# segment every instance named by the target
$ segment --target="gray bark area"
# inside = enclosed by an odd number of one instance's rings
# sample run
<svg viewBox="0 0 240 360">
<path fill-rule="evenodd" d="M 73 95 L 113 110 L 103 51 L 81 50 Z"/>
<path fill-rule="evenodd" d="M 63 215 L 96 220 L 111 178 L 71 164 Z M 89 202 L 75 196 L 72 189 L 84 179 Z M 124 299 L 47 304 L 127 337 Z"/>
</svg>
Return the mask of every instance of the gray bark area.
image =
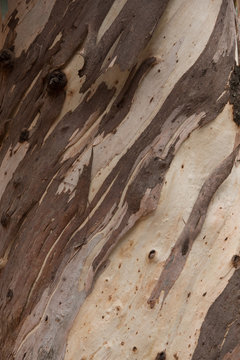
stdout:
<svg viewBox="0 0 240 360">
<path fill-rule="evenodd" d="M 0 209 L 0 359 L 31 360 L 63 360 L 66 354 L 67 337 L 77 315 L 108 263 L 113 251 L 127 232 L 140 219 L 156 209 L 167 172 L 181 144 L 196 129 L 208 125 L 222 112 L 230 97 L 229 78 L 235 62 L 235 20 L 233 2 L 222 0 L 215 24 L 205 47 L 197 59 L 176 82 L 158 110 L 144 128 L 141 124 L 128 128 L 133 140 L 115 159 L 104 179 L 92 194 L 94 174 L 117 144 L 119 131 L 131 110 L 138 90 L 149 73 L 159 74 L 161 59 L 149 49 L 149 44 L 171 1 L 163 0 L 127 0 L 103 34 L 99 35 L 103 23 L 114 4 L 114 0 L 99 1 L 93 0 L 54 0 L 44 23 L 33 38 L 29 35 L 30 27 L 21 28 L 21 36 L 32 40 L 21 50 L 18 34 L 21 22 L 38 5 L 32 0 L 23 5 L 11 5 L 2 35 L 4 41 L 0 55 L 0 157 L 2 182 Z M 187 221 L 146 301 L 146 307 L 153 309 L 163 291 L 162 306 L 182 271 L 195 241 L 203 226 L 209 205 L 217 190 L 231 173 L 239 150 L 237 142 L 233 152 L 219 163 L 204 182 Z M 238 269 L 221 295 L 211 306 L 202 326 L 198 344 L 191 359 L 236 359 L 229 355 L 238 345 L 236 309 L 238 305 Z M 71 68 L 71 80 L 77 82 L 76 94 L 66 91 L 71 85 L 67 68 L 77 55 L 81 54 L 82 66 Z M 64 112 L 66 102 L 79 97 L 70 111 Z M 219 348 L 229 322 L 234 322 L 229 331 L 223 347 Z M 167 348 L 156 353 L 155 359 L 163 359 L 169 353 Z M 68 176 L 74 167 L 78 170 L 77 181 Z M 190 116 L 200 116 L 194 127 L 189 120 Z M 83 272 L 84 264 L 89 261 L 88 273 Z M 79 291 L 79 279 L 83 277 L 84 286 Z M 228 295 L 234 293 L 228 307 Z M 238 97 L 236 80 L 234 91 Z M 212 330 L 216 325 L 216 318 L 218 331 Z M 113 145 L 107 142 L 110 137 Z"/>
</svg>

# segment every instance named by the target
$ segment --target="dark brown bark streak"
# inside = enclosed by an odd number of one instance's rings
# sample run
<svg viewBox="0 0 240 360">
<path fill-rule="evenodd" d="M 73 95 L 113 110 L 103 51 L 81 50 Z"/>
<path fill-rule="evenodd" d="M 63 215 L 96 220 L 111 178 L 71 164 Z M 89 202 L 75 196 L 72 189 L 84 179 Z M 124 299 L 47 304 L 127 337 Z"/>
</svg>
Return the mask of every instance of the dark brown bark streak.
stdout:
<svg viewBox="0 0 240 360">
<path fill-rule="evenodd" d="M 192 360 L 232 360 L 239 359 L 239 353 L 240 333 L 239 329 L 240 323 L 239 305 L 240 303 L 240 291 L 239 287 L 240 279 L 240 268 L 234 272 L 234 273 L 225 289 L 209 309 L 202 326 L 200 335 L 198 340 L 198 344 L 193 355 Z M 232 357 L 231 352 L 233 352 Z"/>
<path fill-rule="evenodd" d="M 239 126 L 240 126 L 240 67 L 235 64 L 234 70 L 233 71 L 231 75 L 230 82 L 230 104 L 234 105 L 233 106 L 233 119 L 235 123 Z"/>
<path fill-rule="evenodd" d="M 180 79 L 156 116 L 145 130 L 119 161 L 104 182 L 91 203 L 87 204 L 88 195 L 91 178 L 91 166 L 94 153 L 79 179 L 75 198 L 68 203 L 69 194 L 55 195 L 65 173 L 85 149 L 80 149 L 77 155 L 62 163 L 60 162 L 70 138 L 76 129 L 84 127 L 92 113 L 97 112 L 102 115 L 115 93 L 115 88 L 109 90 L 103 82 L 92 97 L 87 101 L 87 94 L 84 101 L 73 111 L 64 116 L 43 145 L 43 139 L 51 126 L 60 114 L 65 96 L 64 90 L 58 97 L 50 96 L 46 91 L 46 76 L 51 69 L 65 66 L 85 41 L 85 65 L 81 73 L 87 77 L 81 91 L 86 91 L 107 68 L 100 71 L 101 66 L 119 34 L 120 40 L 109 61 L 117 56 L 116 63 L 122 70 L 128 70 L 130 75 L 122 91 L 96 131 L 95 136 L 104 132 L 104 136 L 115 130 L 124 119 L 131 106 L 131 100 L 142 78 L 153 65 L 154 57 L 138 64 L 144 49 L 168 2 L 140 0 L 128 0 L 119 15 L 97 45 L 96 36 L 101 24 L 114 0 L 103 2 L 94 0 L 73 2 L 57 0 L 47 23 L 41 34 L 36 38 L 27 51 L 22 53 L 15 61 L 14 67 L 6 78 L 1 96 L 0 124 L 2 131 L 2 145 L 0 153 L 1 162 L 11 144 L 12 148 L 18 141 L 21 130 L 29 127 L 39 111 L 40 115 L 36 129 L 30 135 L 28 152 L 16 170 L 0 201 L 0 214 L 9 213 L 10 222 L 7 228 L 0 227 L 0 255 L 3 256 L 8 246 L 13 244 L 7 264 L 0 272 L 0 335 L 3 358 L 8 359 L 10 348 L 27 316 L 38 302 L 44 290 L 49 286 L 52 292 L 66 263 L 73 256 L 75 245 L 81 252 L 81 246 L 101 228 L 104 219 L 114 206 L 112 217 L 116 213 L 124 190 L 137 166 L 141 164 L 140 169 L 129 185 L 124 201 L 128 206 L 127 212 L 117 230 L 113 232 L 92 264 L 94 276 L 114 247 L 122 234 L 128 229 L 128 221 L 131 216 L 138 213 L 142 197 L 148 188 L 153 189 L 163 182 L 164 177 L 174 155 L 174 142 L 165 158 L 161 158 L 163 147 L 155 155 L 149 151 L 149 147 L 155 144 L 164 124 L 169 127 L 169 141 L 188 116 L 208 111 L 201 125 L 212 120 L 220 113 L 228 98 L 228 93 L 217 101 L 226 84 L 234 58 L 234 49 L 223 54 L 217 63 L 213 63 L 213 57 L 218 48 L 219 35 L 223 30 L 225 21 L 231 23 L 230 19 L 225 17 L 228 1 L 223 2 L 215 28 L 206 48 L 198 60 L 186 74 Z M 17 13 L 14 13 L 10 25 L 11 29 L 5 45 L 7 47 L 14 45 L 14 29 L 17 23 Z M 106 195 L 104 200 L 84 227 L 72 237 L 74 233 L 97 205 L 104 192 Z M 58 242 L 38 279 L 39 272 L 49 251 L 58 238 Z M 182 107 L 181 111 L 173 121 L 168 119 L 174 110 Z M 39 78 L 24 99 L 25 92 L 39 73 Z M 59 31 L 63 32 L 62 38 L 49 50 Z M 57 342 L 53 347 L 58 354 L 63 350 Z M 48 191 L 41 204 L 38 203 L 45 191 Z M 228 28 L 225 35 L 231 39 L 232 34 Z M 71 308 L 73 318 L 79 309 Z M 10 288 L 13 293 L 11 300 L 7 297 Z M 27 355 L 26 360 L 31 358 L 31 352 Z M 209 95 L 209 84 L 213 86 Z M 67 320 L 66 328 L 72 324 Z M 54 352 L 52 359 L 57 358 Z M 33 285 L 37 278 L 37 286 Z"/>
</svg>

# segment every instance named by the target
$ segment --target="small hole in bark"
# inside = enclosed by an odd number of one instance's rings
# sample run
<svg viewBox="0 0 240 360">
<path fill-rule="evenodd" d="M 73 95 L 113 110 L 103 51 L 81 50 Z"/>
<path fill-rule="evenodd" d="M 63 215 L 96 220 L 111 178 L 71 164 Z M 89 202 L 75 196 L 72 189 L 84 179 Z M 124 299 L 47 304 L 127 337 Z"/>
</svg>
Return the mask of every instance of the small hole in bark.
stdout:
<svg viewBox="0 0 240 360">
<path fill-rule="evenodd" d="M 29 138 L 29 131 L 27 129 L 23 129 L 21 132 L 19 139 L 19 142 L 22 143 L 28 140 Z"/>
<path fill-rule="evenodd" d="M 116 105 L 117 108 L 119 109 L 123 108 L 124 102 L 125 102 L 125 98 L 123 97 Z"/>
<path fill-rule="evenodd" d="M 202 296 L 205 297 L 207 293 L 206 291 L 205 294 L 204 292 Z"/>
<path fill-rule="evenodd" d="M 11 289 L 9 289 L 7 293 L 7 297 L 10 301 L 13 297 L 13 290 Z"/>
<path fill-rule="evenodd" d="M 21 181 L 21 178 L 16 178 L 18 179 L 13 180 L 13 187 L 16 188 L 20 185 Z"/>
<path fill-rule="evenodd" d="M 166 353 L 167 352 L 163 351 L 159 353 L 158 353 L 155 359 L 156 360 L 166 360 Z"/>
<path fill-rule="evenodd" d="M 7 213 L 3 213 L 0 222 L 1 220 L 1 223 L 3 227 L 7 227 L 10 221 L 10 217 Z"/>
<path fill-rule="evenodd" d="M 65 132 L 66 131 L 69 129 L 69 126 L 63 126 L 61 129 L 61 131 Z"/>
<path fill-rule="evenodd" d="M 157 301 L 153 299 L 149 299 L 148 301 L 148 305 L 149 304 L 151 309 L 153 309 L 155 306 L 156 302 Z"/>
<path fill-rule="evenodd" d="M 132 349 L 133 352 L 136 352 L 137 351 L 137 347 L 135 345 Z"/>
<path fill-rule="evenodd" d="M 25 352 L 22 359 L 23 360 L 25 359 L 27 353 Z"/>
<path fill-rule="evenodd" d="M 189 246 L 189 239 L 187 238 L 184 242 L 182 248 L 182 254 L 183 256 L 187 254 Z"/>
<path fill-rule="evenodd" d="M 240 256 L 239 255 L 235 255 L 233 256 L 231 261 L 234 268 L 238 268 L 240 265 Z"/>
<path fill-rule="evenodd" d="M 149 259 L 153 259 L 154 258 L 156 254 L 156 250 L 152 249 L 154 250 L 152 250 L 149 252 L 148 257 Z"/>
<path fill-rule="evenodd" d="M 47 323 L 48 319 L 48 315 L 46 315 L 45 320 Z"/>
</svg>

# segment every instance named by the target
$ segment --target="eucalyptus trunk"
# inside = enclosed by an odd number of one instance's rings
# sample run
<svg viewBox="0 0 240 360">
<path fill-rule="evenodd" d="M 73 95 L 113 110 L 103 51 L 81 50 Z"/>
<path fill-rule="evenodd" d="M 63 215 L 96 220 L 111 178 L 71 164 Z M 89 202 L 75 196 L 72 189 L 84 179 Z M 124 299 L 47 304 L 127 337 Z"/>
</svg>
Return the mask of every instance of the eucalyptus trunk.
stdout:
<svg viewBox="0 0 240 360">
<path fill-rule="evenodd" d="M 239 240 L 240 184 L 239 151 L 240 97 L 238 57 L 238 3 L 230 0 L 57 0 L 29 0 L 8 2 L 8 13 L 3 0 L 0 40 L 0 218 L 0 360 L 116 360 L 121 359 L 166 360 L 238 360 L 240 355 L 240 285 L 240 245 Z"/>
</svg>

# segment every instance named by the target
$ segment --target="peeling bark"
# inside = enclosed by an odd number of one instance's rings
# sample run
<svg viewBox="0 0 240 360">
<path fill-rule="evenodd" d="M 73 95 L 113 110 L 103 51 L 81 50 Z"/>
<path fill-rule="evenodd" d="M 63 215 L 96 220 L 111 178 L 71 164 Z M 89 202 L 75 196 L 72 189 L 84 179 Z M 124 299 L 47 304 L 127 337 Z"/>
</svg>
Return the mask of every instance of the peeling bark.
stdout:
<svg viewBox="0 0 240 360">
<path fill-rule="evenodd" d="M 239 341 L 230 322 L 235 321 L 237 298 L 232 298 L 231 309 L 225 308 L 226 318 L 212 339 L 209 332 L 230 292 L 238 270 L 231 274 L 230 260 L 224 268 L 227 272 L 216 287 L 208 304 L 202 296 L 203 319 L 197 321 L 191 347 L 178 346 L 174 337 L 186 340 L 178 331 L 182 319 L 187 322 L 183 306 L 191 312 L 195 310 L 191 282 L 191 272 L 196 246 L 203 250 L 206 241 L 199 241 L 213 216 L 211 212 L 219 195 L 238 171 L 239 135 L 237 127 L 238 67 L 234 71 L 236 43 L 235 10 L 233 2 L 225 0 L 203 0 L 196 11 L 197 1 L 162 0 L 78 1 L 56 0 L 52 2 L 30 0 L 17 3 L 9 1 L 9 11 L 3 23 L 0 41 L 2 48 L 0 54 L 0 179 L 0 359 L 30 360 L 57 359 L 162 359 L 166 358 L 227 359 L 231 351 L 236 353 Z M 189 185 L 185 198 L 190 194 L 187 212 L 179 211 L 175 203 L 171 215 L 164 217 L 164 208 L 176 187 L 169 185 L 182 171 L 189 152 L 196 157 L 188 169 Z M 141 247 L 134 253 L 138 241 L 128 239 L 143 223 L 146 230 L 157 212 L 158 232 L 162 233 L 166 221 L 171 237 L 161 237 L 156 248 L 150 236 L 146 235 L 145 242 L 150 248 Z M 89 344 L 89 334 L 94 333 L 94 314 L 98 320 L 99 286 L 102 293 L 112 290 L 103 306 L 110 306 L 105 324 L 95 323 L 107 330 L 97 339 L 94 334 Z M 177 305 L 179 313 L 170 317 L 171 328 L 159 330 L 156 320 L 166 319 L 168 309 L 172 314 L 174 297 L 182 278 L 186 278 L 183 292 L 176 297 L 184 296 L 184 305 Z M 131 240 L 134 246 L 127 251 L 130 261 L 128 274 L 124 273 L 113 282 L 103 280 L 109 270 L 115 276 L 123 270 L 120 251 Z M 211 138 L 209 159 L 197 157 L 202 150 L 198 142 Z M 138 324 L 136 313 L 147 322 L 151 319 L 153 327 Z M 132 312 L 131 321 L 116 326 L 115 315 L 125 321 Z M 182 164 L 175 177 L 172 173 L 178 160 Z M 194 163 L 202 165 L 203 174 L 197 173 Z M 235 255 L 232 244 L 227 251 L 231 259 Z M 191 186 L 191 178 L 198 179 L 198 185 Z M 126 344 L 130 336 L 135 342 L 131 346 Z M 183 212 L 189 220 L 180 222 Z M 222 229 L 229 216 L 225 213 L 223 220 Z M 87 321 L 80 320 L 91 310 Z M 73 343 L 81 331 L 79 344 Z M 211 276 L 219 271 L 216 264 Z M 131 261 L 136 257 L 137 270 Z M 146 278 L 139 277 L 145 268 Z M 125 340 L 116 339 L 118 332 Z M 228 141 L 221 146 L 225 135 Z M 179 192 L 184 184 L 178 183 Z M 139 331 L 143 337 L 135 338 Z M 158 343 L 159 337 L 167 341 Z M 164 294 L 159 304 L 161 290 Z M 138 303 L 131 308 L 135 298 Z M 233 116 L 229 103 L 233 104 Z M 229 232 L 234 232 L 232 223 Z"/>
<path fill-rule="evenodd" d="M 213 171 L 205 181 L 200 191 L 197 199 L 194 205 L 188 220 L 174 247 L 171 251 L 171 253 L 165 264 L 158 281 L 148 301 L 151 307 L 154 307 L 156 302 L 158 300 L 162 290 L 164 294 L 162 302 L 164 301 L 172 287 L 177 280 L 186 262 L 188 254 L 191 250 L 193 243 L 201 231 L 206 217 L 208 208 L 211 200 L 218 188 L 229 175 L 235 162 L 236 157 L 239 153 L 240 145 L 238 145 L 234 151 Z"/>
</svg>

